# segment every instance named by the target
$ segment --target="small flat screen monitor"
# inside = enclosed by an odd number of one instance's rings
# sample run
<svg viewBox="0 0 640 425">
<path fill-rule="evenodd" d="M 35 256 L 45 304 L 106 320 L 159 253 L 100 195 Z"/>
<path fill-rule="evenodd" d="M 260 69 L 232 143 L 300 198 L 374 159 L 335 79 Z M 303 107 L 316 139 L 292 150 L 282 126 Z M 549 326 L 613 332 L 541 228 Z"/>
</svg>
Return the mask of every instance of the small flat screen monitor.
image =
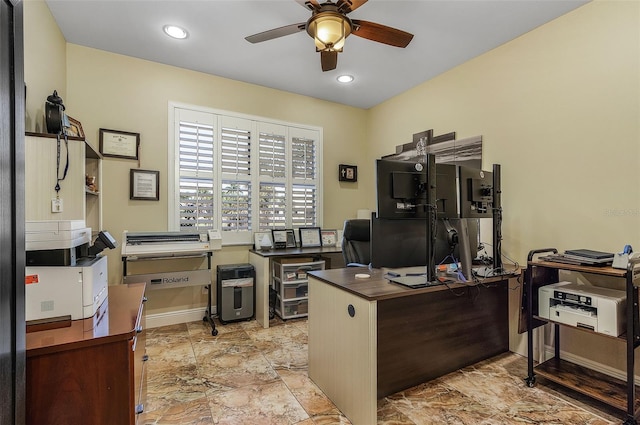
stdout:
<svg viewBox="0 0 640 425">
<path fill-rule="evenodd" d="M 389 219 L 422 218 L 427 216 L 428 208 L 427 204 L 429 185 L 427 181 L 426 167 L 423 163 L 386 159 L 379 159 L 376 164 L 377 180 L 377 217 Z M 456 170 L 456 165 L 438 164 L 436 168 L 436 205 L 438 218 L 453 218 L 458 216 Z"/>
<path fill-rule="evenodd" d="M 494 201 L 493 184 L 493 173 L 488 171 L 462 166 L 460 166 L 459 171 L 460 199 L 460 216 L 464 218 L 475 218 L 492 217 Z"/>
</svg>

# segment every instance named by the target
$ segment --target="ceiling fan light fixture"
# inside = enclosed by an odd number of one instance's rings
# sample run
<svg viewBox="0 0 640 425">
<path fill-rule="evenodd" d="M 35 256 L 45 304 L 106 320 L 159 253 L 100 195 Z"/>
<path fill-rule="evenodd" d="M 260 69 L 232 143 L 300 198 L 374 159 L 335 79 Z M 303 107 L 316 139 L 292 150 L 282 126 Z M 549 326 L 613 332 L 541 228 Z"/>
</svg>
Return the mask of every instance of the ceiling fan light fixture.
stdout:
<svg viewBox="0 0 640 425">
<path fill-rule="evenodd" d="M 184 39 L 188 37 L 188 32 L 184 29 L 178 26 L 172 25 L 166 25 L 163 27 L 163 31 L 169 36 L 176 39 Z"/>
<path fill-rule="evenodd" d="M 351 22 L 347 17 L 339 13 L 331 11 L 326 11 L 315 14 L 309 21 L 307 25 L 307 31 L 310 36 L 314 38 L 315 44 L 318 51 L 342 51 L 346 38 L 351 32 Z"/>
</svg>

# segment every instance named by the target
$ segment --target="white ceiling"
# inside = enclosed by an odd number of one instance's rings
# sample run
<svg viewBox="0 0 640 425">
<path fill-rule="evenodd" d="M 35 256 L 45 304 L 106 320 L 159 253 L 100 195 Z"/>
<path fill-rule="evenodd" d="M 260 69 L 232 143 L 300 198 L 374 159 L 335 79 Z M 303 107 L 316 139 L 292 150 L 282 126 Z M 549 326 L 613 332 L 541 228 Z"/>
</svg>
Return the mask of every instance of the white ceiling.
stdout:
<svg viewBox="0 0 640 425">
<path fill-rule="evenodd" d="M 583 0 L 371 0 L 350 14 L 350 18 L 370 21 L 397 28 L 415 34 L 412 42 L 404 49 L 385 45 L 354 36 L 348 38 L 335 70 L 322 73 L 314 42 L 304 31 L 258 44 L 248 43 L 243 37 L 274 28 L 306 21 L 312 13 L 293 0 L 47 0 L 48 5 L 67 42 L 184 68 L 366 109 L 374 106 L 470 59 L 484 53 L 588 2 Z M 186 40 L 172 40 L 163 33 L 162 28 L 165 24 L 179 25 L 187 29 L 190 35 Z M 336 76 L 347 73 L 356 78 L 349 86 L 337 83 Z"/>
</svg>

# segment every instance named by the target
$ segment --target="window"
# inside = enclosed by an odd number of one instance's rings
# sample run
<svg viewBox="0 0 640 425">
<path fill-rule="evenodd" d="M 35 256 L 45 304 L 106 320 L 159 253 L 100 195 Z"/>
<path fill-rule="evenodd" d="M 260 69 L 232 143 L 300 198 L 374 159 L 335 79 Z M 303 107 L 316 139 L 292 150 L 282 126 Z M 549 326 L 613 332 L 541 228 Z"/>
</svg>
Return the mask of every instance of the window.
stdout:
<svg viewBox="0 0 640 425">
<path fill-rule="evenodd" d="M 169 178 L 169 230 L 193 231 L 199 229 L 221 229 L 224 244 L 252 244 L 252 232 L 278 228 L 292 228 L 322 225 L 321 208 L 322 201 L 321 176 L 322 129 L 272 121 L 263 118 L 210 110 L 185 105 L 171 104 L 169 110 L 170 115 L 169 148 L 170 173 Z"/>
</svg>

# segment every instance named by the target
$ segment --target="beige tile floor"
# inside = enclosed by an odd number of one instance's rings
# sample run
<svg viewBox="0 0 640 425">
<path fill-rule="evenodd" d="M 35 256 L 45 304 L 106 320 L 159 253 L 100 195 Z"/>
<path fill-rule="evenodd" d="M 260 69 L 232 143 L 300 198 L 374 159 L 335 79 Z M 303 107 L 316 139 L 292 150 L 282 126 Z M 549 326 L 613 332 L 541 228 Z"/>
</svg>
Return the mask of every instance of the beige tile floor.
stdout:
<svg viewBox="0 0 640 425">
<path fill-rule="evenodd" d="M 351 424 L 307 376 L 307 345 L 308 329 L 306 319 L 283 322 L 276 318 L 269 329 L 263 329 L 254 320 L 218 326 L 219 334 L 213 337 L 209 326 L 202 321 L 150 329 L 147 334 L 148 371 L 147 396 L 144 413 L 140 417 L 142 424 L 217 424 L 240 425 L 282 424 L 311 425 Z M 378 425 L 462 424 L 467 425 L 527 424 L 600 425 L 621 423 L 622 414 L 590 401 L 578 400 L 579 396 L 539 382 L 534 388 L 528 388 L 523 381 L 526 371 L 526 359 L 511 352 L 501 355 L 378 401 Z"/>
</svg>

